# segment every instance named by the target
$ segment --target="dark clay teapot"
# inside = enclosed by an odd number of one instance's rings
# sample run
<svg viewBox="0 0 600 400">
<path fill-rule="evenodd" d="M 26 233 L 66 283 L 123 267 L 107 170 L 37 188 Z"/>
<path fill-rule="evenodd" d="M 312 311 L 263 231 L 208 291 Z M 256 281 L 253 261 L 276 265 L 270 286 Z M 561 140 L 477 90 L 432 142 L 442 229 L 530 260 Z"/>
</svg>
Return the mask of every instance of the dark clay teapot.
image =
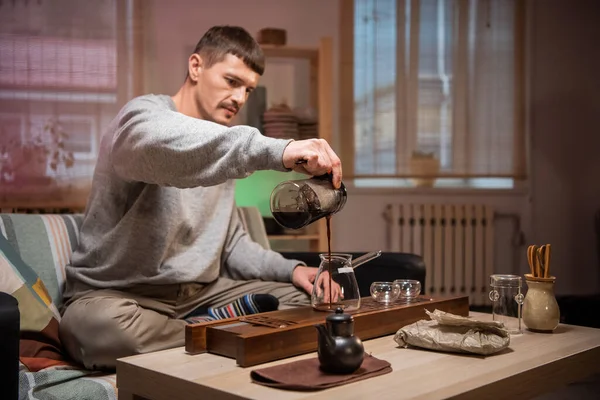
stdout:
<svg viewBox="0 0 600 400">
<path fill-rule="evenodd" d="M 354 327 L 354 320 L 351 315 L 343 313 L 342 308 L 337 308 L 334 314 L 329 315 L 326 319 L 326 326 L 322 324 L 315 325 L 318 331 L 318 357 L 321 369 L 326 372 L 341 374 L 349 374 L 355 371 L 361 366 L 364 356 L 364 349 L 361 339 L 353 335 Z"/>
</svg>

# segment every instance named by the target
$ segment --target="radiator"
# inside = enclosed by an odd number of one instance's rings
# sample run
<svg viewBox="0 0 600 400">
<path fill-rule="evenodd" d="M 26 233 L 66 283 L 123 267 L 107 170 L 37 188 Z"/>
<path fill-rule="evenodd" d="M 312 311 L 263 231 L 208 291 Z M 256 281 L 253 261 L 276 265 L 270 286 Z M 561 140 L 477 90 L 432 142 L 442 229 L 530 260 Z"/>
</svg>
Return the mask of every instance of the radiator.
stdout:
<svg viewBox="0 0 600 400">
<path fill-rule="evenodd" d="M 385 213 L 388 224 L 388 248 L 392 251 L 413 253 L 423 256 L 426 268 L 425 292 L 431 296 L 460 295 L 469 295 L 470 304 L 478 306 L 491 304 L 488 296 L 489 290 L 489 276 L 493 273 L 494 253 L 494 216 L 492 207 L 481 204 L 389 204 Z"/>
</svg>

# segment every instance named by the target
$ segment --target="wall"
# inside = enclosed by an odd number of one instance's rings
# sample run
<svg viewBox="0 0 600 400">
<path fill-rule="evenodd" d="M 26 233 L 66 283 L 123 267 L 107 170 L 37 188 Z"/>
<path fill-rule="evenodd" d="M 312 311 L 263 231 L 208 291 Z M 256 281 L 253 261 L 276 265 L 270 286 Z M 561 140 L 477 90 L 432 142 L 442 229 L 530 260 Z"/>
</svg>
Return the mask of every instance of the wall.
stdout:
<svg viewBox="0 0 600 400">
<path fill-rule="evenodd" d="M 256 0 L 252 1 L 238 0 L 221 1 L 213 0 L 204 0 L 200 2 L 193 0 L 149 0 L 153 4 L 151 17 L 152 21 L 149 40 L 151 47 L 148 62 L 147 91 L 166 93 L 174 93 L 182 84 L 187 66 L 187 57 L 204 32 L 213 25 L 240 25 L 254 35 L 261 29 L 266 27 L 281 28 L 287 30 L 287 44 L 293 46 L 317 47 L 320 39 L 325 36 L 334 37 L 334 48 L 337 48 L 337 41 L 338 0 L 305 0 L 301 1 L 287 0 Z M 285 86 L 288 82 L 276 82 Z M 338 59 L 335 53 L 334 61 Z M 268 66 L 265 75 L 269 73 Z"/>
<path fill-rule="evenodd" d="M 530 143 L 530 187 L 512 194 L 491 193 L 476 195 L 451 191 L 436 195 L 419 190 L 390 192 L 356 189 L 350 191 L 348 204 L 341 214 L 334 219 L 335 247 L 366 251 L 381 248 L 385 240 L 385 222 L 381 214 L 386 204 L 393 202 L 449 202 L 482 201 L 493 205 L 499 213 L 518 214 L 527 245 L 551 243 L 553 247 L 552 270 L 557 279 L 556 290 L 557 294 L 587 294 L 600 292 L 600 269 L 593 225 L 594 213 L 600 209 L 600 180 L 596 176 L 600 171 L 600 78 L 600 53 L 597 42 L 600 35 L 600 2 L 589 0 L 570 2 L 559 0 L 533 0 L 528 3 L 528 95 L 527 108 Z M 528 267 L 525 259 L 526 246 L 515 247 L 513 241 L 513 226 L 509 220 L 500 220 L 496 240 L 496 273 L 527 273 Z"/>
<path fill-rule="evenodd" d="M 555 245 L 552 264 L 558 277 L 557 286 L 559 292 L 574 293 L 588 293 L 600 291 L 600 264 L 598 260 L 594 240 L 593 218 L 595 210 L 600 209 L 600 181 L 597 176 L 600 171 L 600 80 L 597 75 L 600 70 L 600 54 L 598 43 L 600 36 L 600 3 L 593 0 L 581 0 L 569 2 L 558 0 L 535 0 L 532 5 L 531 32 L 532 45 L 530 51 L 531 58 L 529 111 L 531 131 L 533 181 L 531 194 L 533 230 L 532 240 L 539 243 L 551 243 Z"/>
<path fill-rule="evenodd" d="M 428 191 L 397 191 L 349 189 L 349 199 L 345 208 L 333 221 L 333 248 L 340 250 L 368 251 L 385 247 L 385 221 L 382 216 L 386 203 L 415 201 L 442 202 L 486 201 L 502 214 L 517 214 L 527 243 L 552 243 L 554 247 L 552 265 L 553 273 L 558 276 L 557 294 L 600 292 L 599 266 L 594 246 L 592 219 L 594 210 L 600 206 L 600 184 L 593 174 L 600 170 L 600 158 L 596 153 L 600 147 L 600 136 L 597 132 L 600 100 L 600 82 L 595 73 L 600 70 L 600 58 L 597 50 L 599 2 L 588 0 L 569 2 L 558 0 L 531 0 L 529 4 L 529 33 L 528 58 L 530 63 L 528 112 L 530 136 L 531 176 L 530 187 L 513 193 L 485 192 L 478 195 L 462 191 L 447 191 L 438 196 Z M 338 1 L 294 0 L 221 1 L 207 0 L 200 3 L 192 0 L 153 1 L 153 27 L 149 41 L 153 42 L 147 60 L 147 89 L 153 92 L 174 93 L 183 80 L 188 50 L 210 26 L 217 24 L 234 24 L 243 26 L 253 34 L 263 27 L 280 27 L 287 30 L 289 45 L 316 46 L 320 37 L 332 36 L 336 49 L 338 44 Z M 496 272 L 526 273 L 528 269 L 525 258 L 526 246 L 513 247 L 513 221 L 503 219 L 498 221 Z M 334 148 L 343 139 L 334 121 Z M 334 52 L 334 63 L 339 59 Z M 334 91 L 339 86 L 335 80 Z"/>
</svg>

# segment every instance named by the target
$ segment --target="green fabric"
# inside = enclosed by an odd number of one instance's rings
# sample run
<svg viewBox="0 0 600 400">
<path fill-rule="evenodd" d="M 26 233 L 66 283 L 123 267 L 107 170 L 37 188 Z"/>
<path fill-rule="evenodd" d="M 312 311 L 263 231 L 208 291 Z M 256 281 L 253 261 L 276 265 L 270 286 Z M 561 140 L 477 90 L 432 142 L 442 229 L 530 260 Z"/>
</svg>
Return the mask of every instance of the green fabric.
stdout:
<svg viewBox="0 0 600 400">
<path fill-rule="evenodd" d="M 114 384 L 115 379 L 114 374 L 107 375 L 85 370 L 76 369 L 51 367 L 37 372 L 29 372 L 25 366 L 21 364 L 19 372 L 19 400 L 29 400 L 33 398 L 40 400 L 81 400 L 85 399 L 104 400 L 117 400 L 117 394 Z"/>
<path fill-rule="evenodd" d="M 18 253 L 19 251 L 18 242 L 14 230 L 14 226 L 11 219 L 10 214 L 3 214 L 5 215 L 0 214 L 0 232 L 7 238 L 9 242 Z"/>
<path fill-rule="evenodd" d="M 12 218 L 15 233 L 20 251 L 20 255 L 24 262 L 35 267 L 37 273 L 46 286 L 55 304 L 58 302 L 61 296 L 59 290 L 52 256 L 52 252 L 44 224 L 40 216 L 30 216 L 30 218 Z"/>
<path fill-rule="evenodd" d="M 83 215 L 79 214 L 74 215 L 60 215 L 67 229 L 69 241 L 73 248 L 78 242 L 78 236 L 80 227 L 83 220 Z"/>
</svg>

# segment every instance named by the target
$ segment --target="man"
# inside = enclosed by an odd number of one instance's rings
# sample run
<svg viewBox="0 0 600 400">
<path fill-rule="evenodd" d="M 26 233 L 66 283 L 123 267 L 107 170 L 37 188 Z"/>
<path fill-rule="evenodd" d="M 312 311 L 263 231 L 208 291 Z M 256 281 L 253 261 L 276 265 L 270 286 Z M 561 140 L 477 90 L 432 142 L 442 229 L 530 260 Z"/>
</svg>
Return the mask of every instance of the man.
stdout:
<svg viewBox="0 0 600 400">
<path fill-rule="evenodd" d="M 264 55 L 255 40 L 241 27 L 212 27 L 201 39 L 188 61 L 188 76 L 175 96 L 147 95 L 131 100 L 118 114 L 102 137 L 92 188 L 80 234 L 80 243 L 67 267 L 66 306 L 60 326 L 61 339 L 70 355 L 89 369 L 114 368 L 116 358 L 183 345 L 185 323 L 275 309 L 280 304 L 285 307 L 308 304 L 316 269 L 264 249 L 249 238 L 236 214 L 233 179 L 246 177 L 256 170 L 296 170 L 313 176 L 332 171 L 334 186 L 339 187 L 342 175 L 340 159 L 324 140 L 293 141 L 266 137 L 252 127 L 229 125 L 256 86 L 264 68 Z"/>
</svg>

